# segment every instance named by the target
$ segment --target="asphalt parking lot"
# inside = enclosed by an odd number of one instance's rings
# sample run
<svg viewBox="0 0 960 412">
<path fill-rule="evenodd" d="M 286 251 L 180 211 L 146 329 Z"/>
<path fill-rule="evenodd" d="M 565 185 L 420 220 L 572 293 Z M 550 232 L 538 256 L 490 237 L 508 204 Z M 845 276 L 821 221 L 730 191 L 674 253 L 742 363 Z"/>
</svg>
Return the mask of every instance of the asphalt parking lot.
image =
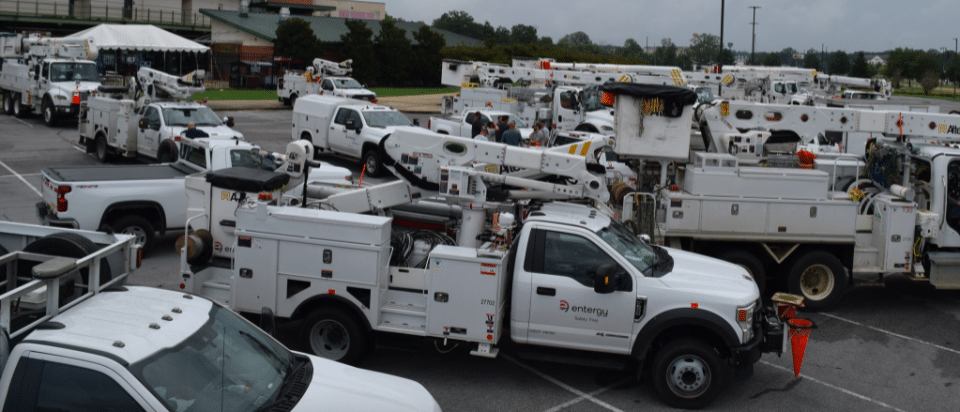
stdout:
<svg viewBox="0 0 960 412">
<path fill-rule="evenodd" d="M 790 353 L 780 357 L 765 355 L 756 366 L 753 378 L 729 386 L 709 410 L 766 411 L 824 410 L 841 411 L 960 411 L 960 291 L 938 291 L 927 285 L 892 276 L 883 286 L 861 287 L 849 290 L 837 308 L 827 313 L 802 314 L 815 321 L 818 327 L 812 331 L 800 377 L 794 378 Z M 643 411 L 671 410 L 662 404 L 648 383 L 637 383 L 629 373 L 563 365 L 532 362 L 506 355 L 493 359 L 474 357 L 462 350 L 440 353 L 434 346 L 404 339 L 388 338 L 358 366 L 409 378 L 424 385 L 446 411 Z M 38 117 L 22 119 L 0 114 L 0 219 L 25 223 L 38 223 L 33 204 L 39 200 L 40 168 L 50 166 L 98 164 L 78 146 L 76 124 L 68 124 L 48 129 Z M 271 151 L 283 151 L 290 138 L 290 110 L 218 112 L 223 116 L 235 116 L 236 127 L 249 140 Z M 143 267 L 128 281 L 132 284 L 176 289 L 178 284 L 178 261 L 173 245 L 179 232 L 159 237 L 155 248 L 147 252 Z M 360 179 L 358 163 L 323 155 L 321 159 L 353 170 L 355 180 Z M 940 104 L 942 113 L 957 109 L 958 104 L 935 101 L 926 104 Z M 288 332 L 279 334 L 288 346 L 301 349 Z M 410 114 L 424 125 L 429 114 Z M 385 181 L 365 178 L 364 185 Z"/>
</svg>

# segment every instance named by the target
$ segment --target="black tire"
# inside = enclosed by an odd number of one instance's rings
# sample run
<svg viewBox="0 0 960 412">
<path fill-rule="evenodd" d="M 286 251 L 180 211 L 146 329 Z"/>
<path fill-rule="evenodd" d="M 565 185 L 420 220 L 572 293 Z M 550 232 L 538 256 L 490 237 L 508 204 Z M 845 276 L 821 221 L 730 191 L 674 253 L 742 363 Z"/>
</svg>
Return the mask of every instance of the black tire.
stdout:
<svg viewBox="0 0 960 412">
<path fill-rule="evenodd" d="M 176 161 L 177 157 L 177 150 L 176 146 L 172 141 L 168 140 L 163 140 L 159 145 L 157 155 L 157 161 L 160 163 L 168 163 Z"/>
<path fill-rule="evenodd" d="M 6 264 L 0 264 L 0 281 L 4 281 L 7 280 L 6 277 Z M 6 248 L 1 245 L 0 246 L 0 256 L 2 256 L 8 253 L 9 252 Z"/>
<path fill-rule="evenodd" d="M 720 393 L 723 387 L 732 378 L 732 369 L 716 352 L 714 348 L 699 339 L 686 338 L 670 341 L 659 350 L 652 366 L 652 385 L 666 404 L 676 408 L 691 409 L 700 409 L 710 404 Z"/>
<path fill-rule="evenodd" d="M 956 110 L 953 110 L 949 112 L 949 114 L 958 115 L 960 115 L 960 111 Z"/>
<path fill-rule="evenodd" d="M 292 94 L 289 99 L 289 104 L 291 108 L 295 107 L 295 104 L 298 97 L 296 94 Z"/>
<path fill-rule="evenodd" d="M 789 272 L 787 289 L 790 293 L 803 296 L 805 308 L 814 311 L 821 311 L 830 309 L 838 303 L 846 288 L 847 280 L 845 269 L 839 259 L 832 254 L 822 251 L 813 251 L 800 256 L 789 265 Z"/>
<path fill-rule="evenodd" d="M 54 107 L 50 98 L 45 98 L 42 104 L 42 114 L 44 122 L 48 127 L 55 127 L 58 122 L 56 111 Z"/>
<path fill-rule="evenodd" d="M 27 106 L 20 104 L 20 98 L 19 93 L 15 95 L 13 105 L 13 113 L 15 117 L 20 118 L 26 118 L 30 114 L 30 110 Z"/>
<path fill-rule="evenodd" d="M 289 98 L 282 98 L 282 101 L 283 105 L 287 106 L 291 106 L 292 108 L 291 99 Z"/>
<path fill-rule="evenodd" d="M 720 259 L 737 265 L 746 269 L 753 278 L 758 287 L 761 297 L 765 297 L 766 280 L 766 272 L 763 265 L 758 258 L 751 253 L 744 250 L 739 250 L 735 249 L 726 252 L 717 257 Z"/>
<path fill-rule="evenodd" d="M 110 149 L 107 144 L 106 137 L 102 134 L 98 134 L 94 141 L 94 154 L 97 160 L 102 163 L 107 163 L 110 159 Z"/>
<path fill-rule="evenodd" d="M 384 167 L 375 148 L 370 148 L 365 151 L 362 158 L 363 164 L 366 168 L 366 174 L 372 177 L 377 177 L 383 175 L 384 171 Z"/>
<path fill-rule="evenodd" d="M 354 364 L 362 358 L 367 347 L 367 334 L 355 317 L 348 313 L 344 309 L 332 307 L 322 307 L 314 311 L 304 322 L 301 329 L 300 337 L 303 348 L 314 355 L 322 357 L 347 364 Z"/>
<path fill-rule="evenodd" d="M 75 233 L 62 232 L 49 235 L 36 240 L 27 245 L 23 250 L 27 252 L 37 253 L 63 257 L 78 258 L 86 256 L 99 250 L 98 246 L 88 239 Z M 101 285 L 112 279 L 112 273 L 107 258 L 102 258 L 99 277 Z M 18 269 L 18 276 L 32 277 L 32 265 L 19 264 Z M 83 283 L 88 284 L 88 269 L 80 269 L 80 276 Z"/>
<path fill-rule="evenodd" d="M 152 224 L 146 219 L 140 216 L 134 215 L 125 215 L 113 221 L 110 226 L 114 233 L 132 235 L 135 237 L 135 243 L 145 252 L 153 245 L 155 234 L 155 230 Z"/>
<path fill-rule="evenodd" d="M 13 115 L 13 105 L 14 101 L 11 93 L 7 92 L 3 92 L 2 98 L 3 108 L 2 106 L 4 114 Z"/>
</svg>

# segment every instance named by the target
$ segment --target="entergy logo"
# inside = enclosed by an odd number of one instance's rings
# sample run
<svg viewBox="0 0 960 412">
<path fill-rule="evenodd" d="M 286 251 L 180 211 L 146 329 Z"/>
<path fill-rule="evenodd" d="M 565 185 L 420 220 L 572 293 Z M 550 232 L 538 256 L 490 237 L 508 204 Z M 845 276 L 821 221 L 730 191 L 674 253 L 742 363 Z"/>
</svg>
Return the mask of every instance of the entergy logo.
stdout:
<svg viewBox="0 0 960 412">
<path fill-rule="evenodd" d="M 568 302 L 564 300 L 560 300 L 560 309 L 565 312 L 569 311 L 570 306 Z"/>
</svg>

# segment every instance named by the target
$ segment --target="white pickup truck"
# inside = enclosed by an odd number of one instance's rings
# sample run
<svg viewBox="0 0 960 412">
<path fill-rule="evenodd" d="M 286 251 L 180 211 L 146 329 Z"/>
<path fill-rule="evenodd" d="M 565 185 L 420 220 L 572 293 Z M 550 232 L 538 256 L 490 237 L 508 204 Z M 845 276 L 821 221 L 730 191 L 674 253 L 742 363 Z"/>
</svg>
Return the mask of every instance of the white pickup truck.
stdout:
<svg viewBox="0 0 960 412">
<path fill-rule="evenodd" d="M 498 119 L 502 116 L 508 116 L 510 120 L 515 122 L 516 127 L 520 132 L 522 137 L 526 138 L 532 133 L 533 129 L 517 116 L 509 112 L 493 110 L 485 110 L 465 109 L 460 116 L 440 117 L 431 117 L 428 122 L 428 129 L 437 133 L 470 138 L 473 138 L 472 131 L 473 123 L 477 112 L 481 113 L 480 121 L 482 125 L 486 125 L 490 122 L 498 123 Z M 490 136 L 489 141 L 495 141 Z"/>
<path fill-rule="evenodd" d="M 120 285 L 138 265 L 137 248 L 129 236 L 0 222 L 0 268 L 17 268 L 19 276 L 8 276 L 0 302 L 4 315 L 0 320 L 0 407 L 6 411 L 114 411 L 137 412 L 183 411 L 370 411 L 374 410 L 436 412 L 440 408 L 423 386 L 409 380 L 355 368 L 310 355 L 293 352 L 237 314 L 210 300 L 184 293 L 144 287 L 125 287 Z M 81 282 L 84 272 L 98 269 L 115 274 Z"/>
<path fill-rule="evenodd" d="M 134 235 L 137 244 L 146 249 L 153 243 L 155 232 L 162 234 L 169 230 L 178 230 L 184 227 L 187 200 L 183 179 L 190 174 L 233 167 L 246 167 L 273 171 L 279 167 L 276 163 L 251 154 L 251 150 L 258 147 L 245 141 L 201 138 L 182 140 L 176 163 L 149 165 L 121 165 L 54 167 L 42 169 L 42 200 L 36 204 L 39 219 L 44 225 L 89 230 L 111 230 L 115 232 Z M 325 164 L 312 170 L 309 179 L 311 184 L 352 185 L 351 171 L 345 168 Z M 302 189 L 297 185 L 288 193 L 297 197 Z"/>
<path fill-rule="evenodd" d="M 383 174 L 384 170 L 376 147 L 383 137 L 401 128 L 415 128 L 402 113 L 390 107 L 339 97 L 312 95 L 298 99 L 293 109 L 292 140 L 309 140 L 318 151 L 326 151 L 353 158 L 362 160 L 367 175 L 378 176 Z"/>
</svg>

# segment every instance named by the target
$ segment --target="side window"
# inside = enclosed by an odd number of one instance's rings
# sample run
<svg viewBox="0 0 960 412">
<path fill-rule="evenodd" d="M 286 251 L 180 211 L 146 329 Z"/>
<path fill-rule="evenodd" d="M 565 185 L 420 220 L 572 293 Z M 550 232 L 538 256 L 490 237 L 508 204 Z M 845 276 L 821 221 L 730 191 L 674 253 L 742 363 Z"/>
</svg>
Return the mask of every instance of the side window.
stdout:
<svg viewBox="0 0 960 412">
<path fill-rule="evenodd" d="M 783 84 L 779 83 L 775 84 L 775 92 L 782 93 L 784 93 L 785 92 Z"/>
<path fill-rule="evenodd" d="M 363 125 L 363 122 L 361 117 L 359 113 L 353 110 L 349 110 L 347 120 L 353 120 L 354 124 L 359 127 L 359 126 Z"/>
<path fill-rule="evenodd" d="M 334 124 L 344 125 L 351 111 L 347 109 L 339 109 L 334 120 Z"/>
<path fill-rule="evenodd" d="M 480 120 L 482 125 L 485 125 L 489 123 L 490 121 L 489 117 L 485 115 L 481 115 L 481 116 Z"/>
<path fill-rule="evenodd" d="M 86 412 L 107 411 L 145 411 L 113 378 L 100 372 L 65 364 L 26 358 L 19 361 L 3 411 L 34 411 L 38 412 L 57 411 Z"/>
<path fill-rule="evenodd" d="M 466 123 L 470 124 L 474 124 L 473 123 L 475 119 L 476 112 L 468 112 L 466 115 L 465 119 Z M 481 121 L 483 117 L 481 114 Z"/>
<path fill-rule="evenodd" d="M 153 107 L 148 107 L 146 111 L 145 116 L 151 125 L 160 125 L 160 114 L 157 108 Z"/>
<path fill-rule="evenodd" d="M 185 160 L 202 168 L 206 169 L 207 167 L 206 151 L 204 149 L 192 147 L 187 147 L 184 157 L 184 161 Z"/>
<path fill-rule="evenodd" d="M 615 261 L 595 244 L 588 239 L 578 235 L 541 230 L 533 230 L 524 266 L 526 271 L 570 278 L 585 286 L 592 288 L 594 284 L 594 278 L 597 268 L 605 264 L 613 264 L 618 266 Z"/>
<path fill-rule="evenodd" d="M 949 163 L 947 173 L 946 220 L 949 226 L 955 230 L 960 231 L 960 161 L 954 161 Z"/>
<path fill-rule="evenodd" d="M 561 107 L 565 109 L 569 109 L 571 110 L 575 109 L 575 96 L 573 92 L 568 91 L 561 93 L 560 98 Z"/>
<path fill-rule="evenodd" d="M 334 90 L 333 83 L 329 80 L 324 80 L 321 84 L 321 88 L 325 90 Z"/>
</svg>

